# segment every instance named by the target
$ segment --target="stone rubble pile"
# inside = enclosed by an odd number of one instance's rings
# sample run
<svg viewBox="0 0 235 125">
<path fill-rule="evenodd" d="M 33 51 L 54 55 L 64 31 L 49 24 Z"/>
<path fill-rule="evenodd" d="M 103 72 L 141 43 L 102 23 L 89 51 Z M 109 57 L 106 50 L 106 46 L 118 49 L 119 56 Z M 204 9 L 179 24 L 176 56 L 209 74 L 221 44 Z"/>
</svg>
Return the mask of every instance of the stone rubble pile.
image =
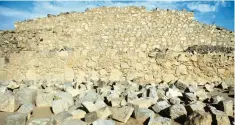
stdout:
<svg viewBox="0 0 235 125">
<path fill-rule="evenodd" d="M 145 123 L 149 125 L 168 125 L 172 124 L 199 125 L 208 125 L 212 124 L 223 125 L 230 125 L 233 121 L 233 93 L 234 88 L 223 83 L 215 82 L 201 86 L 193 84 L 186 84 L 180 81 L 175 81 L 175 83 L 167 84 L 163 82 L 158 84 L 138 84 L 132 81 L 112 82 L 105 83 L 99 79 L 97 82 L 83 81 L 79 83 L 74 82 L 66 83 L 62 86 L 58 83 L 52 83 L 47 86 L 38 84 L 36 85 L 32 83 L 24 84 L 12 81 L 1 81 L 0 92 L 0 111 L 7 112 L 13 112 L 5 120 L 5 125 L 25 125 L 26 123 L 29 125 L 81 125 L 114 125 L 118 123 L 127 123 L 131 116 L 140 123 Z M 35 107 L 51 107 L 54 114 L 51 118 L 39 118 L 28 121 L 30 118 Z M 225 93 L 225 96 L 214 94 L 216 95 L 211 96 L 210 92 L 218 92 Z M 71 91 L 65 91 L 69 88 Z"/>
</svg>

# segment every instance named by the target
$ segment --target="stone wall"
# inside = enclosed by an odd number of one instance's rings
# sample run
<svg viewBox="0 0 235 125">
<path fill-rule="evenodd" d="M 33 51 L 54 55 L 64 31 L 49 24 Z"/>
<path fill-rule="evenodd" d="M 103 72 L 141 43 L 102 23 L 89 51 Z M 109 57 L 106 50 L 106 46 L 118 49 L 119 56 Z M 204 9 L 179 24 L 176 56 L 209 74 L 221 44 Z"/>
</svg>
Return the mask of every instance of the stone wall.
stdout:
<svg viewBox="0 0 235 125">
<path fill-rule="evenodd" d="M 188 53 L 180 52 L 191 46 L 196 45 L 207 45 L 229 47 L 233 47 L 234 37 L 234 33 L 217 27 L 213 25 L 205 25 L 194 20 L 192 12 L 168 10 L 160 10 L 148 11 L 143 8 L 131 7 L 120 8 L 112 7 L 103 7 L 89 10 L 83 13 L 65 13 L 57 16 L 53 16 L 15 23 L 15 31 L 0 31 L 0 49 L 1 61 L 3 65 L 0 73 L 1 79 L 28 80 L 44 79 L 70 81 L 74 78 L 80 79 L 80 77 L 95 80 L 100 79 L 113 81 L 127 79 L 137 80 L 141 82 L 158 82 L 162 80 L 168 82 L 179 79 L 191 82 L 219 81 L 229 79 L 233 79 L 233 55 L 216 54 L 208 55 L 191 55 Z M 163 57 L 158 57 L 150 58 L 149 53 L 156 48 L 161 48 L 161 50 L 169 49 L 169 52 L 163 53 Z M 180 61 L 181 55 L 187 55 Z"/>
</svg>

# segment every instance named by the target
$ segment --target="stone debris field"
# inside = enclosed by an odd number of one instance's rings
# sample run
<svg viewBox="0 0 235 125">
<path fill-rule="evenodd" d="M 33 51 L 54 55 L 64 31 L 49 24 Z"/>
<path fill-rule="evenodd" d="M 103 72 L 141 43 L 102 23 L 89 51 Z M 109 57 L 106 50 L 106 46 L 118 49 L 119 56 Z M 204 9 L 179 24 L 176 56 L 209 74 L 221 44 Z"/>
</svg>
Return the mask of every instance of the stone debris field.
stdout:
<svg viewBox="0 0 235 125">
<path fill-rule="evenodd" d="M 104 7 L 88 9 L 84 12 L 70 12 L 54 15 L 50 14 L 46 17 L 15 23 L 15 30 L 9 31 L 0 31 L 0 125 L 134 125 L 234 125 L 234 32 L 225 29 L 214 25 L 207 25 L 194 20 L 193 12 L 156 9 L 148 12 L 144 7 L 112 7 Z"/>
</svg>

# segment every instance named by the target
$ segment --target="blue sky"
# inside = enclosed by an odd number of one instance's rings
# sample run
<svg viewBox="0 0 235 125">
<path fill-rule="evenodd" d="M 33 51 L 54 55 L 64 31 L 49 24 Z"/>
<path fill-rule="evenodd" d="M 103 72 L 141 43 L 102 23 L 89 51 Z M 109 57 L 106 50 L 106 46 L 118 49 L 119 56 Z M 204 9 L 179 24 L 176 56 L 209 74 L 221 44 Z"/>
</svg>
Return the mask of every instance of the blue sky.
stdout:
<svg viewBox="0 0 235 125">
<path fill-rule="evenodd" d="M 0 2 L 0 30 L 14 29 L 14 22 L 21 21 L 27 19 L 31 19 L 39 17 L 44 17 L 48 14 L 58 14 L 62 12 L 78 11 L 80 12 L 85 11 L 86 8 L 92 8 L 102 6 L 117 6 L 121 7 L 134 5 L 135 6 L 145 6 L 149 10 L 159 7 L 157 8 L 167 9 L 182 10 L 183 8 L 189 11 L 193 10 L 195 13 L 195 20 L 208 24 L 215 23 L 216 25 L 221 26 L 227 29 L 234 31 L 234 1 L 168 1 L 154 1 L 150 0 L 148 1 L 133 1 L 127 2 L 119 1 L 121 2 L 113 1 L 69 1 L 65 2 L 59 1 L 55 1 L 51 2 L 47 1 L 41 2 L 43 1 L 24 1 L 26 2 L 20 1 L 15 2 L 9 1 L 4 1 Z"/>
</svg>

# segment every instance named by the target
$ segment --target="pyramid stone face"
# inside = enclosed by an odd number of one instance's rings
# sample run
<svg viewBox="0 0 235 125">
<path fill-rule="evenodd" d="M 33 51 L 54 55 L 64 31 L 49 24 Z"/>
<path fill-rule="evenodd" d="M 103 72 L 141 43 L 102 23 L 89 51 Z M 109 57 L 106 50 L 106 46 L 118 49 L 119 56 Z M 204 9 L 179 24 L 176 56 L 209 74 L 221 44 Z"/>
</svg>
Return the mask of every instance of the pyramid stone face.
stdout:
<svg viewBox="0 0 235 125">
<path fill-rule="evenodd" d="M 87 79 L 96 77 L 108 80 L 111 76 L 121 80 L 125 80 L 127 76 L 142 82 L 154 82 L 163 80 L 168 82 L 179 79 L 192 82 L 219 81 L 229 78 L 233 78 L 233 56 L 229 50 L 233 49 L 234 37 L 234 33 L 225 29 L 221 29 L 213 25 L 206 25 L 194 20 L 193 12 L 169 10 L 162 10 L 148 11 L 144 8 L 132 7 L 116 8 L 118 7 L 102 7 L 88 10 L 88 11 L 80 13 L 71 12 L 58 15 L 15 23 L 15 31 L 0 31 L 0 56 L 7 59 L 4 64 L 2 76 L 6 79 L 29 80 L 27 72 L 34 72 L 32 80 L 42 79 L 46 79 L 64 81 L 70 81 L 78 77 L 83 76 Z M 200 46 L 216 48 L 217 47 L 219 51 L 213 54 L 200 54 Z M 192 55 L 183 51 L 191 48 L 198 46 L 198 54 Z M 65 67 L 69 68 L 72 75 L 67 77 Z M 221 53 L 226 52 L 227 55 L 215 57 Z M 117 71 L 116 76 L 112 76 L 112 70 Z M 181 61 L 182 55 L 184 55 L 185 61 Z M 156 52 L 157 47 L 162 52 Z M 151 53 L 153 57 L 148 57 Z M 91 74 L 97 74 L 96 76 Z"/>
</svg>

